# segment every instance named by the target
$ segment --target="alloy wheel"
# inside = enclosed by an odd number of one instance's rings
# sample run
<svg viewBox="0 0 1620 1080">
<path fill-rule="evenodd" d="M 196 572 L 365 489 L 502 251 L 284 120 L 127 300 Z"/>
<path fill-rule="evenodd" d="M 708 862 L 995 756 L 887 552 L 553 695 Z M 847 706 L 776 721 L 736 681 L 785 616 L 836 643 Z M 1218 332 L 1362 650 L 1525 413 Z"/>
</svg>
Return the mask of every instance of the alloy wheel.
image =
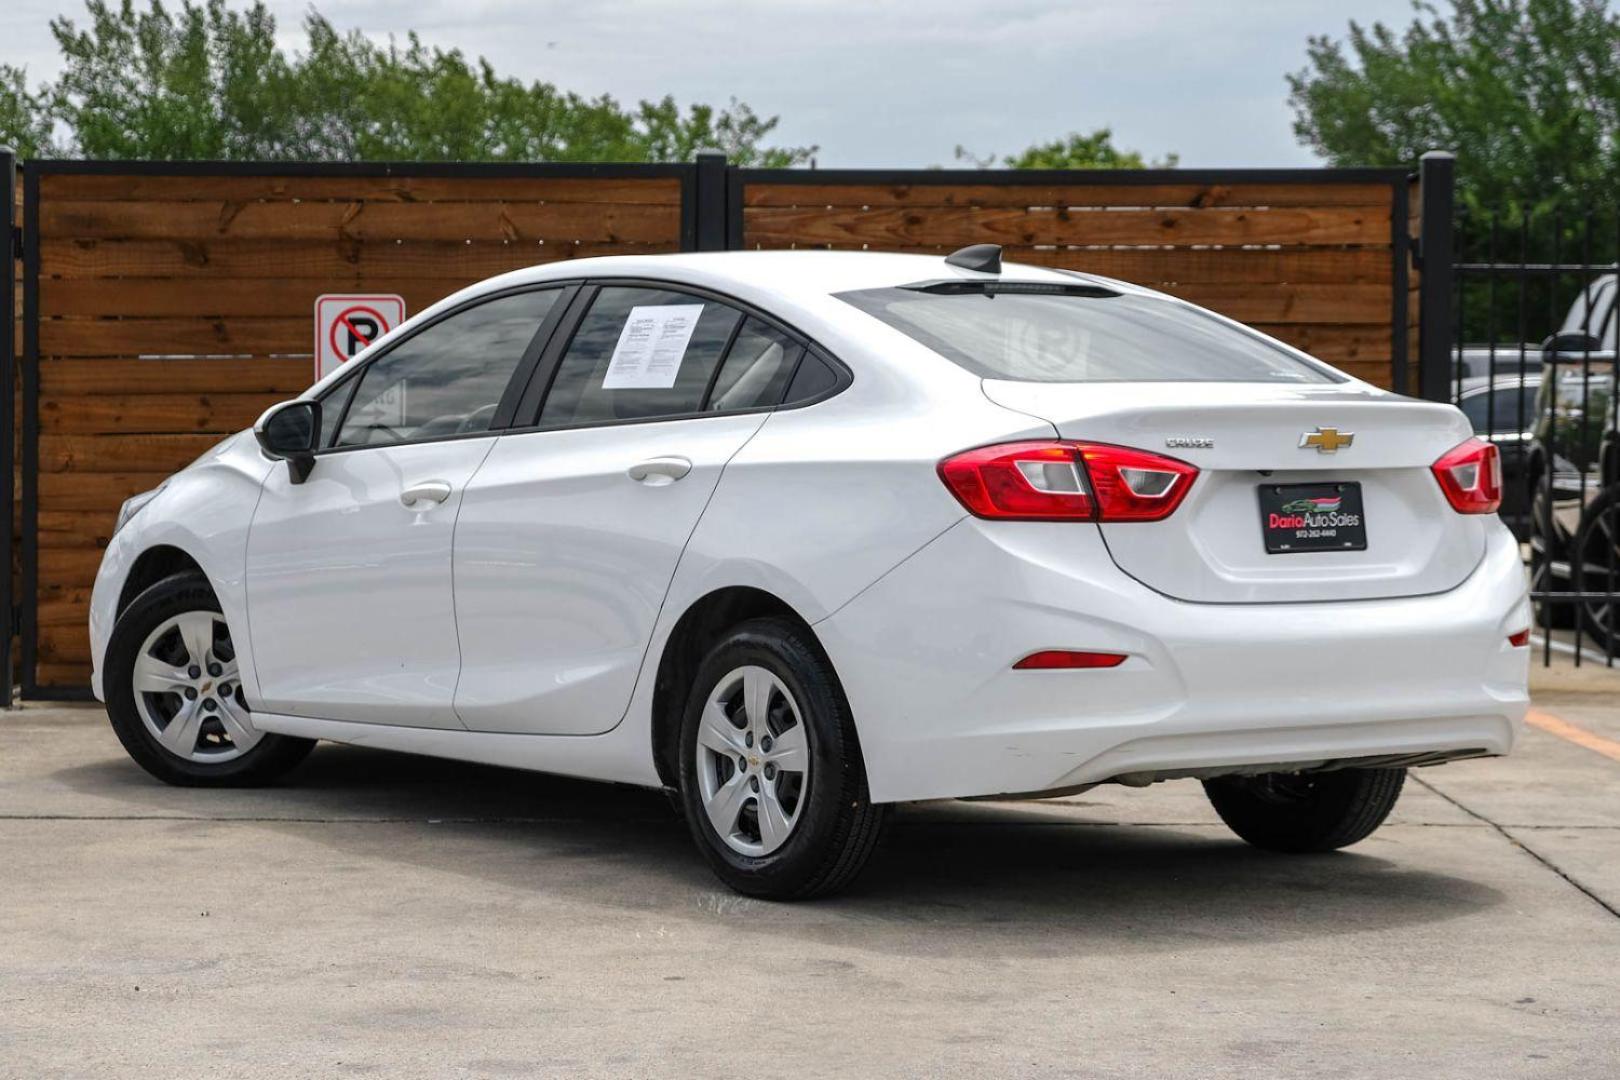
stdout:
<svg viewBox="0 0 1620 1080">
<path fill-rule="evenodd" d="M 149 732 L 170 754 L 194 763 L 219 763 L 241 756 L 263 737 L 255 727 L 240 688 L 236 653 L 223 617 L 218 612 L 195 610 L 173 616 L 160 623 L 145 639 L 134 663 L 132 683 L 136 709 Z"/>
<path fill-rule="evenodd" d="M 704 706 L 695 746 L 700 801 L 715 831 L 732 850 L 757 858 L 777 850 L 789 839 L 807 802 L 811 770 L 808 728 L 790 690 L 773 672 L 756 664 L 735 668 L 717 681 Z"/>
</svg>

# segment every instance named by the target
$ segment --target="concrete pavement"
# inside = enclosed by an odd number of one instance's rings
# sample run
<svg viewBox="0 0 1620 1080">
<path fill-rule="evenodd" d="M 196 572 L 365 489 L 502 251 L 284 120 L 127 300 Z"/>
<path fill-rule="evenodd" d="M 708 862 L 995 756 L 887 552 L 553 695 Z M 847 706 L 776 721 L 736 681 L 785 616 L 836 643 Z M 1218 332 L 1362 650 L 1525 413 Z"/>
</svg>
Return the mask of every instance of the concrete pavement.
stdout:
<svg viewBox="0 0 1620 1080">
<path fill-rule="evenodd" d="M 1614 1078 L 1620 1063 L 1620 760 L 1533 726 L 1515 757 L 1416 771 L 1390 824 L 1356 849 L 1330 856 L 1285 859 L 1253 851 L 1229 836 L 1192 782 L 1096 791 L 1050 804 L 948 803 L 906 808 L 858 888 L 834 900 L 786 907 L 742 899 L 717 887 L 659 794 L 324 745 L 281 787 L 235 793 L 164 788 L 125 759 L 98 708 L 32 707 L 0 715 L 0 1076 L 997 1076 Z M 1561 679 L 1537 695 L 1542 711 L 1620 747 L 1620 682 L 1611 675 Z"/>
</svg>

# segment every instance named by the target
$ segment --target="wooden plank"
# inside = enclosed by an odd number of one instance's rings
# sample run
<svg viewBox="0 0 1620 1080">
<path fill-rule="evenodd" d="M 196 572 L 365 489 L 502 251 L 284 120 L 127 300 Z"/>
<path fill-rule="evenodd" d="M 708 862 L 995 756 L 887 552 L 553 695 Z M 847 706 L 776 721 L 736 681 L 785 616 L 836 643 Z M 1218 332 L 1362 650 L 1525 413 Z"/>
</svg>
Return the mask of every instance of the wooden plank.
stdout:
<svg viewBox="0 0 1620 1080">
<path fill-rule="evenodd" d="M 102 553 L 99 549 L 82 547 L 49 548 L 41 546 L 37 555 L 40 579 L 64 583 L 93 584 L 102 560 Z"/>
<path fill-rule="evenodd" d="M 1377 208 L 1242 210 L 1026 210 L 1015 208 L 910 208 L 833 212 L 824 209 L 756 208 L 745 211 L 744 234 L 748 246 L 775 247 L 862 243 L 883 249 L 895 245 L 931 244 L 957 246 L 975 243 L 1185 245 L 1200 244 L 1362 245 L 1387 248 L 1391 242 L 1388 206 Z"/>
<path fill-rule="evenodd" d="M 249 360 L 191 359 L 123 359 L 53 359 L 41 363 L 39 381 L 41 395 L 46 398 L 59 396 L 198 393 L 237 393 L 297 395 L 311 384 L 313 372 L 312 360 L 258 358 Z"/>
<path fill-rule="evenodd" d="M 41 435 L 39 446 L 39 467 L 41 472 L 79 472 L 178 471 L 221 441 L 221 436 L 209 434 L 76 435 L 51 435 Z"/>
<path fill-rule="evenodd" d="M 48 600 L 42 600 L 38 608 L 39 625 L 84 625 L 87 619 L 90 594 L 90 590 L 82 588 L 62 591 Z"/>
<path fill-rule="evenodd" d="M 1177 183 L 1146 185 L 1098 184 L 874 184 L 748 183 L 743 190 L 744 207 L 1054 207 L 1278 207 L 1391 206 L 1392 186 L 1384 183 L 1339 183 L 1203 184 Z"/>
<path fill-rule="evenodd" d="M 165 318 L 108 320 L 75 318 L 43 321 L 38 331 L 42 357 L 123 357 L 143 355 L 226 356 L 275 354 L 306 355 L 312 351 L 313 315 L 302 318 Z"/>
<path fill-rule="evenodd" d="M 1079 270 L 1155 287 L 1177 282 L 1338 284 L 1389 283 L 1393 280 L 1393 263 L 1390 251 L 1365 248 L 1332 249 L 1172 248 L 1144 249 L 1049 249 L 1013 248 L 1006 253 L 1007 261 Z"/>
<path fill-rule="evenodd" d="M 1390 326 L 1386 323 L 1380 326 L 1353 325 L 1347 326 L 1280 324 L 1252 324 L 1256 329 L 1282 340 L 1331 364 L 1337 364 L 1349 361 L 1374 361 L 1388 365 L 1392 352 L 1392 336 Z"/>
<path fill-rule="evenodd" d="M 268 200 L 434 202 L 529 201 L 602 204 L 679 206 L 682 198 L 678 178 L 592 178 L 332 177 L 93 175 L 46 175 L 41 178 L 41 198 L 60 200 L 165 201 Z"/>
<path fill-rule="evenodd" d="M 331 292 L 397 293 L 405 299 L 407 311 L 414 313 L 475 282 L 467 279 L 406 279 L 374 278 L 346 281 L 337 289 L 329 278 L 285 278 L 212 280 L 202 289 L 192 282 L 157 279 L 47 279 L 40 281 L 40 310 L 44 316 L 256 316 L 311 317 L 316 297 Z"/>
<path fill-rule="evenodd" d="M 62 548 L 85 548 L 104 549 L 110 540 L 115 518 L 101 511 L 69 511 L 41 510 L 38 515 L 40 543 L 41 547 Z"/>
<path fill-rule="evenodd" d="M 87 627 L 64 624 L 40 628 L 37 641 L 38 645 L 37 655 L 40 662 L 52 664 L 88 664 L 92 658 Z"/>
<path fill-rule="evenodd" d="M 533 240 L 644 243 L 677 241 L 680 234 L 680 209 L 660 206 L 520 203 L 512 202 L 419 204 L 341 202 L 120 202 L 40 201 L 40 233 L 44 237 L 126 239 L 205 240 L 228 236 L 245 239 L 394 241 L 403 239 L 513 241 Z"/>
<path fill-rule="evenodd" d="M 1390 320 L 1392 298 L 1390 288 L 1384 285 L 1356 285 L 1300 284 L 1276 285 L 1190 283 L 1165 285 L 1165 291 L 1247 323 L 1358 323 L 1387 325 Z"/>
<path fill-rule="evenodd" d="M 294 241 L 217 239 L 203 241 L 55 239 L 41 239 L 42 275 L 62 277 L 179 277 L 214 281 L 232 278 L 274 279 L 285 277 L 327 279 L 333 291 L 343 291 L 374 279 L 456 279 L 475 281 L 502 272 L 569 259 L 618 254 L 654 254 L 678 250 L 676 240 L 652 244 L 506 242 L 444 242 L 413 240 L 367 245 L 355 240 Z"/>
<path fill-rule="evenodd" d="M 40 687 L 49 689 L 86 688 L 90 685 L 91 669 L 87 663 L 37 663 L 36 668 L 36 682 Z"/>
<path fill-rule="evenodd" d="M 128 472 L 124 473 L 41 473 L 38 488 L 41 511 L 86 511 L 115 513 L 124 500 L 131 495 L 154 488 L 170 475 L 165 472 Z"/>
<path fill-rule="evenodd" d="M 1393 374 L 1392 365 L 1386 361 L 1374 360 L 1370 361 L 1347 361 L 1334 365 L 1339 369 L 1350 375 L 1386 389 L 1393 389 Z"/>
<path fill-rule="evenodd" d="M 265 409 L 285 398 L 279 394 L 172 394 L 121 395 L 42 399 L 40 403 L 40 429 L 43 434 L 156 434 L 205 433 L 224 435 L 249 427 Z"/>
</svg>

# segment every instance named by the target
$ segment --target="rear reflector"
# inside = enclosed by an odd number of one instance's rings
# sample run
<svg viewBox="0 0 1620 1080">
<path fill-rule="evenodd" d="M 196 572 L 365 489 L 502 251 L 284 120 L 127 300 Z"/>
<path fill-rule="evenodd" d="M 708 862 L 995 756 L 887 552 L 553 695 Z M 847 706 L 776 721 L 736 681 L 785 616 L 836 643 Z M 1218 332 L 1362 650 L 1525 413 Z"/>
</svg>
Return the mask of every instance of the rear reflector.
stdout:
<svg viewBox="0 0 1620 1080">
<path fill-rule="evenodd" d="M 1516 648 L 1528 646 L 1530 637 L 1530 630 L 1527 628 L 1509 635 L 1507 639 L 1510 646 Z"/>
<path fill-rule="evenodd" d="M 1118 666 L 1127 658 L 1124 654 L 1101 652 L 1049 650 L 1032 653 L 1015 663 L 1014 668 L 1018 670 L 1036 670 L 1098 668 L 1110 668 Z"/>
<path fill-rule="evenodd" d="M 1170 516 L 1182 500 L 1198 474 L 1196 466 L 1146 451 L 1111 445 L 1055 440 L 1006 443 L 966 451 L 941 461 L 938 472 L 947 486 L 970 513 L 982 518 L 1012 520 L 1156 521 Z"/>
<path fill-rule="evenodd" d="M 1499 451 L 1493 443 L 1474 437 L 1458 445 L 1437 460 L 1431 467 L 1449 503 L 1457 512 L 1467 514 L 1494 514 L 1502 503 L 1502 475 Z"/>
</svg>

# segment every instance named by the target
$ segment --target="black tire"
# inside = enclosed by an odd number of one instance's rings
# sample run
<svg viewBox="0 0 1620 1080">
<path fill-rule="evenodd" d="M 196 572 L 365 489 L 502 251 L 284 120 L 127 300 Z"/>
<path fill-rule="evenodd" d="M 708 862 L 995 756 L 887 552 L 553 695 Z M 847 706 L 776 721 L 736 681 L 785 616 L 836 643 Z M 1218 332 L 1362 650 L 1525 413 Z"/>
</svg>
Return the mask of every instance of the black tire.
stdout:
<svg viewBox="0 0 1620 1080">
<path fill-rule="evenodd" d="M 1598 649 L 1620 651 L 1620 488 L 1611 487 L 1594 499 L 1585 509 L 1577 537 L 1573 545 L 1574 590 L 1581 593 L 1608 594 L 1608 600 L 1584 600 L 1569 606 L 1579 611 L 1584 628 Z"/>
<path fill-rule="evenodd" d="M 148 636 L 166 620 L 193 611 L 221 612 L 220 604 L 205 577 L 192 571 L 165 578 L 142 592 L 119 617 L 108 645 L 103 684 L 111 726 L 131 758 L 156 778 L 177 786 L 254 786 L 272 781 L 299 763 L 314 746 L 313 740 L 266 733 L 246 752 L 222 762 L 200 762 L 181 757 L 164 747 L 142 719 L 134 697 L 133 674 L 138 653 Z"/>
<path fill-rule="evenodd" d="M 850 884 L 865 866 L 876 847 L 887 816 L 887 807 L 872 804 L 851 712 L 831 666 L 811 637 L 800 627 L 784 619 L 761 618 L 738 625 L 712 648 L 699 667 L 684 714 L 680 743 L 680 787 L 684 814 L 696 844 L 724 884 L 745 895 L 776 900 L 794 900 L 829 894 Z M 756 858 L 733 849 L 719 834 L 704 807 L 698 779 L 697 746 L 701 717 L 710 695 L 728 674 L 749 664 L 763 667 L 776 676 L 793 696 L 808 737 L 810 766 L 793 830 L 779 848 Z"/>
<path fill-rule="evenodd" d="M 1558 593 L 1570 591 L 1572 583 L 1568 577 L 1560 578 L 1551 571 L 1551 552 L 1556 546 L 1556 528 L 1552 523 L 1550 506 L 1543 489 L 1532 480 L 1530 523 L 1530 587 L 1532 592 L 1545 593 Z M 1534 605 L 1534 623 L 1537 628 L 1572 629 L 1578 617 L 1573 603 L 1536 601 Z"/>
<path fill-rule="evenodd" d="M 1341 849 L 1365 839 L 1383 823 L 1398 799 L 1407 771 L 1402 768 L 1348 769 L 1309 773 L 1281 773 L 1216 778 L 1204 781 L 1205 792 L 1224 823 L 1249 844 L 1267 850 L 1290 853 L 1318 853 Z"/>
</svg>

